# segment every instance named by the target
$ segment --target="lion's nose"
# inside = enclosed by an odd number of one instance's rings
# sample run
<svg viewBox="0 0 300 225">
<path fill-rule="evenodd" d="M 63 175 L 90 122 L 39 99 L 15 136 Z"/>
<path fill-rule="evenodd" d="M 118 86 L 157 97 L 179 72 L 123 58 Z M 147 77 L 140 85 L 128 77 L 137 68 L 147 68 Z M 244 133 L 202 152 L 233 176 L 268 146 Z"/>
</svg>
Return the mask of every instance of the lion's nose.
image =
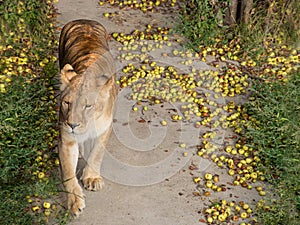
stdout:
<svg viewBox="0 0 300 225">
<path fill-rule="evenodd" d="M 74 129 L 80 125 L 79 123 L 71 123 L 67 122 L 68 126 L 72 128 L 73 129 Z"/>
</svg>

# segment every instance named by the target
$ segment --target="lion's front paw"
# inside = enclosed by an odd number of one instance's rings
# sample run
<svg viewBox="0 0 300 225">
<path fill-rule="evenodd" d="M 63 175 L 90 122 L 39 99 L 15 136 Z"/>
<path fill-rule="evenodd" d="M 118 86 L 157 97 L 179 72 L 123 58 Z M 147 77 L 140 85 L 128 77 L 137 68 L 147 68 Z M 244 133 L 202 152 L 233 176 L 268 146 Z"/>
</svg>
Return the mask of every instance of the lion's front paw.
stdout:
<svg viewBox="0 0 300 225">
<path fill-rule="evenodd" d="M 97 191 L 101 189 L 104 185 L 104 182 L 102 177 L 101 176 L 97 176 L 95 177 L 91 177 L 83 178 L 82 181 L 85 189 L 86 189 L 90 191 Z"/>
<path fill-rule="evenodd" d="M 68 198 L 68 208 L 76 217 L 82 212 L 85 207 L 85 203 L 84 196 L 83 192 L 80 186 L 78 185 L 71 191 L 67 194 Z"/>
</svg>

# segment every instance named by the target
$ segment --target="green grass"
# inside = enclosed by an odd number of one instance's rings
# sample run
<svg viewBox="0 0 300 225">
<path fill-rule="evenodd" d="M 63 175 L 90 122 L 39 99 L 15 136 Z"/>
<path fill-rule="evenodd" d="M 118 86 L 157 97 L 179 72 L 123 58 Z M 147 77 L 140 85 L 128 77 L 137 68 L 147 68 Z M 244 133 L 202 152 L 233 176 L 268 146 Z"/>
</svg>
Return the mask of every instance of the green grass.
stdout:
<svg viewBox="0 0 300 225">
<path fill-rule="evenodd" d="M 246 132 L 246 136 L 253 146 L 260 150 L 260 154 L 264 161 L 263 166 L 268 182 L 272 185 L 271 187 L 276 195 L 271 197 L 276 201 L 269 201 L 268 204 L 271 204 L 271 209 L 267 211 L 260 209 L 260 214 L 261 224 L 298 224 L 300 220 L 300 74 L 298 71 L 290 78 L 288 82 L 284 84 L 280 82 L 266 83 L 257 82 L 254 88 L 256 90 L 254 95 L 256 99 L 247 104 L 248 113 L 259 122 L 254 126 L 250 127 Z"/>
<path fill-rule="evenodd" d="M 58 70 L 55 65 L 56 59 L 53 55 L 57 45 L 57 37 L 54 30 L 54 15 L 52 1 L 46 1 L 30 0 L 26 1 L 9 0 L 0 2 L 0 52 L 1 56 L 0 61 L 0 187 L 0 224 L 23 224 L 46 223 L 56 217 L 60 218 L 59 209 L 59 203 L 54 200 L 60 190 L 58 176 L 54 175 L 56 168 L 57 155 L 55 148 L 57 136 L 56 117 L 56 105 L 54 93 L 54 77 Z M 43 206 L 43 202 L 51 202 L 51 208 L 47 209 Z M 60 224 L 64 223 L 62 218 Z"/>
<path fill-rule="evenodd" d="M 180 13 L 180 24 L 177 28 L 178 31 L 190 40 L 186 43 L 188 47 L 198 50 L 199 45 L 214 45 L 221 41 L 224 45 L 235 39 L 240 41 L 246 52 L 260 50 L 258 45 L 263 46 L 265 41 L 271 37 L 281 36 L 285 39 L 284 41 L 293 44 L 299 45 L 300 31 L 300 5 L 298 0 L 283 1 L 275 0 L 268 1 L 254 0 L 252 5 L 251 16 L 246 24 L 242 22 L 227 24 L 226 20 L 226 12 L 230 5 L 230 1 L 191 0 L 193 1 L 182 1 Z"/>
<path fill-rule="evenodd" d="M 217 16 L 223 17 L 225 14 L 225 8 L 219 8 L 222 4 L 221 2 L 217 2 L 217 5 L 212 5 L 210 0 L 194 0 L 192 1 L 185 1 L 182 8 L 180 16 L 181 24 L 176 30 L 188 38 L 189 42 L 187 43 L 187 47 L 197 49 L 199 45 L 208 45 L 215 44 L 217 39 L 223 34 L 224 34 L 227 28 L 222 26 L 220 26 L 221 22 Z"/>
<path fill-rule="evenodd" d="M 34 162 L 38 152 L 43 152 L 48 147 L 47 138 L 48 130 L 54 125 L 48 122 L 47 123 L 48 109 L 51 103 L 41 99 L 43 96 L 47 96 L 47 84 L 44 83 L 43 79 L 39 79 L 36 81 L 29 84 L 25 83 L 23 77 L 14 77 L 12 81 L 13 85 L 8 85 L 6 92 L 0 95 L 1 105 L 1 156 L 2 166 L 0 174 L 1 180 L 4 184 L 19 183 L 30 181 L 32 178 L 32 172 L 39 169 L 39 165 Z M 37 121 L 41 121 L 41 123 L 37 123 Z"/>
</svg>

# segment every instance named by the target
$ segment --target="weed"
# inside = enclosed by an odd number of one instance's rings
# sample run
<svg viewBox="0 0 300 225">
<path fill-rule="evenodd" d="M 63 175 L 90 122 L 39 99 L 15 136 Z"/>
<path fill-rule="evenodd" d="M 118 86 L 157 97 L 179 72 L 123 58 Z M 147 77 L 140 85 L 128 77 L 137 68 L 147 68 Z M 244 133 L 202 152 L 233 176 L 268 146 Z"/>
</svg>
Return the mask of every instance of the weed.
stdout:
<svg viewBox="0 0 300 225">
<path fill-rule="evenodd" d="M 221 1 L 223 2 L 216 1 L 216 4 L 213 4 L 212 1 L 206 0 L 202 1 L 196 0 L 191 1 L 186 1 L 183 5 L 182 12 L 180 17 L 182 25 L 176 29 L 189 39 L 188 47 L 193 48 L 198 48 L 196 47 L 202 44 L 206 46 L 216 43 L 215 38 L 218 38 L 225 32 L 226 28 L 222 24 L 222 19 L 225 15 L 226 6 L 228 5 L 228 1 Z"/>
<path fill-rule="evenodd" d="M 248 113 L 257 120 L 256 127 L 249 128 L 246 133 L 247 137 L 256 148 L 260 150 L 260 154 L 264 160 L 263 167 L 266 173 L 267 179 L 273 186 L 276 194 L 273 198 L 277 199 L 270 203 L 272 207 L 266 211 L 260 208 L 260 216 L 262 224 L 298 224 L 300 217 L 300 200 L 299 196 L 300 192 L 300 137 L 300 109 L 299 105 L 300 99 L 300 72 L 293 75 L 288 82 L 284 85 L 280 82 L 265 84 L 267 83 L 256 83 L 255 88 L 255 100 L 247 103 Z"/>
<path fill-rule="evenodd" d="M 251 10 L 249 10 L 249 18 L 245 21 L 238 18 L 233 18 L 233 23 L 228 24 L 228 12 L 232 11 L 231 1 L 211 1 L 207 0 L 203 1 L 197 0 L 191 1 L 184 1 L 180 14 L 181 23 L 178 27 L 177 30 L 189 39 L 187 46 L 198 50 L 198 45 L 213 45 L 220 39 L 225 44 L 229 42 L 233 39 L 239 39 L 245 48 L 246 51 L 251 50 L 251 51 L 256 50 L 258 46 L 263 47 L 266 39 L 279 36 L 284 37 L 284 41 L 298 45 L 300 33 L 299 23 L 300 6 L 298 0 L 282 1 L 275 0 L 269 1 L 254 0 L 251 6 Z M 244 14 L 241 8 L 237 14 Z"/>
<path fill-rule="evenodd" d="M 52 214 L 57 216 L 59 203 L 54 201 L 43 207 L 43 203 L 57 194 L 59 190 L 59 181 L 50 176 L 57 166 L 57 154 L 54 149 L 57 136 L 55 103 L 53 78 L 56 74 L 54 51 L 57 46 L 53 23 L 52 19 L 54 15 L 53 8 L 51 1 L 40 1 L 32 0 L 26 1 L 8 0 L 0 3 L 0 26 L 1 30 L 0 43 L 0 99 L 1 103 L 0 110 L 0 195 L 2 202 L 0 209 L 0 224 L 23 224 L 46 223 L 51 220 Z"/>
</svg>

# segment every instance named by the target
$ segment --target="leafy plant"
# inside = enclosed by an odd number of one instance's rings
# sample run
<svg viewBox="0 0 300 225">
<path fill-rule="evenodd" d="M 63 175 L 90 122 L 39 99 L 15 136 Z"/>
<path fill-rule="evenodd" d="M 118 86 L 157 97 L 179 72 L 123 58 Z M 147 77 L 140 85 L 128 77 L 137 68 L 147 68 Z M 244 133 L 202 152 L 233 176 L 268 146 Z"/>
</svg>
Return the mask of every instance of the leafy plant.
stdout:
<svg viewBox="0 0 300 225">
<path fill-rule="evenodd" d="M 182 24 L 178 29 L 180 33 L 187 37 L 191 43 L 188 44 L 188 47 L 196 48 L 200 45 L 209 45 L 215 43 L 215 38 L 219 38 L 223 34 L 226 29 L 223 25 L 223 20 L 228 3 L 228 1 L 221 1 L 199 0 L 194 0 L 190 1 L 185 1 L 182 7 L 181 15 L 180 19 Z"/>
<path fill-rule="evenodd" d="M 223 43 L 227 43 L 234 39 L 240 39 L 246 48 L 249 43 L 253 49 L 254 45 L 263 47 L 264 40 L 271 36 L 275 37 L 279 35 L 291 43 L 299 45 L 300 27 L 300 19 L 298 15 L 300 14 L 300 6 L 297 0 L 282 1 L 276 0 L 263 1 L 261 0 L 254 0 L 251 2 L 246 0 L 238 1 L 232 0 L 222 1 L 218 0 L 214 1 L 208 0 L 193 0 L 184 2 L 180 14 L 181 23 L 178 28 L 181 33 L 189 39 L 188 46 L 197 49 L 199 45 L 211 45 L 216 43 L 219 38 Z"/>
<path fill-rule="evenodd" d="M 266 173 L 268 181 L 273 185 L 276 194 L 274 202 L 271 202 L 271 207 L 268 211 L 261 209 L 260 212 L 261 224 L 298 224 L 300 217 L 300 139 L 300 72 L 293 75 L 288 82 L 284 86 L 281 82 L 273 83 L 256 83 L 255 88 L 255 93 L 256 100 L 247 103 L 248 113 L 259 122 L 256 126 L 248 129 L 246 133 L 247 137 L 256 148 L 260 150 L 260 154 L 264 160 L 263 167 Z"/>
<path fill-rule="evenodd" d="M 25 1 L 9 0 L 0 2 L 0 55 L 0 99 L 1 103 L 0 110 L 0 197 L 2 201 L 0 208 L 0 224 L 23 224 L 46 223 L 58 215 L 59 202 L 47 200 L 57 195 L 60 190 L 57 176 L 49 176 L 56 170 L 58 163 L 57 154 L 54 149 L 57 136 L 56 119 L 56 103 L 54 93 L 54 77 L 57 71 L 54 54 L 57 44 L 53 21 L 54 16 L 53 5 L 51 1 L 39 1 L 33 0 Z M 44 208 L 43 204 L 46 201 L 50 202 Z"/>
</svg>

